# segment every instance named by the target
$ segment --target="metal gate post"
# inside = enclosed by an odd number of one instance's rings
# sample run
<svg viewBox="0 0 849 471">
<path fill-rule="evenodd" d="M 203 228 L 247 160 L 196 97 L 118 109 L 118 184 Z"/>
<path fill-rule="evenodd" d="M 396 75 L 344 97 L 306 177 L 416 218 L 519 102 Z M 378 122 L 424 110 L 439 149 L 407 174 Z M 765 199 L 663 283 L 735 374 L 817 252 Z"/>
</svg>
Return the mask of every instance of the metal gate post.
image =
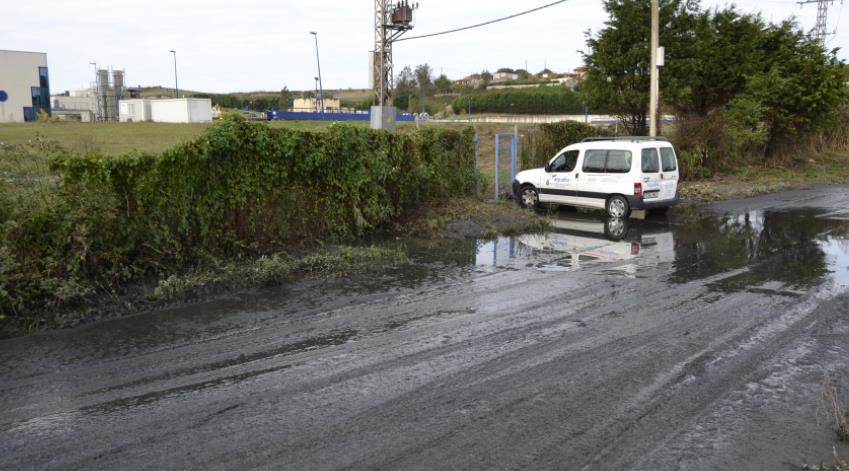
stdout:
<svg viewBox="0 0 849 471">
<path fill-rule="evenodd" d="M 518 170 L 519 164 L 519 126 L 514 126 L 513 129 L 513 174 L 510 183 L 512 184 L 516 177 L 516 170 Z"/>
<path fill-rule="evenodd" d="M 476 128 L 475 130 L 474 141 L 474 175 L 476 182 L 476 187 L 477 189 L 478 169 L 479 145 L 479 135 Z"/>
<path fill-rule="evenodd" d="M 499 178 L 500 142 L 500 135 L 496 133 L 495 138 L 495 199 L 498 200 L 499 194 Z"/>
<path fill-rule="evenodd" d="M 516 174 L 517 158 L 517 151 L 518 147 L 517 142 L 517 137 L 515 134 L 511 136 L 511 183 L 515 178 Z"/>
</svg>

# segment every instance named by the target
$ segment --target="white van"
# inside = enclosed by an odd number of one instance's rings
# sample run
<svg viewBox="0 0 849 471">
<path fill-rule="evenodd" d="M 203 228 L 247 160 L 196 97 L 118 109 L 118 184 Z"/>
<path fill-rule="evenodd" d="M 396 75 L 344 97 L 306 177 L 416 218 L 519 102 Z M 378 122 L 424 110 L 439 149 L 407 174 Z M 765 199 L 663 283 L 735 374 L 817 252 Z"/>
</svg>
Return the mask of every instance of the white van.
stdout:
<svg viewBox="0 0 849 471">
<path fill-rule="evenodd" d="M 679 175 L 677 159 L 672 145 L 664 138 L 628 137 L 590 138 L 561 150 L 544 168 L 524 171 L 517 174 L 513 184 L 513 191 L 522 206 L 535 207 L 542 203 L 600 209 L 605 209 L 610 216 L 616 218 L 626 218 L 635 209 L 664 211 L 679 202 L 678 191 Z"/>
</svg>

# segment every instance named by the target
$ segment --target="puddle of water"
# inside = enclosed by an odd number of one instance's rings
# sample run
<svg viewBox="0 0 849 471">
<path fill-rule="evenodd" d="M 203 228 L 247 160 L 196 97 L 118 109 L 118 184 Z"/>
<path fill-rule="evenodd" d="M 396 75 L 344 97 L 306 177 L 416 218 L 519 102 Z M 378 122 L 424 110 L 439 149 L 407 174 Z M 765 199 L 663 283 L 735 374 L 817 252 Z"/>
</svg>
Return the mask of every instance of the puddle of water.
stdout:
<svg viewBox="0 0 849 471">
<path fill-rule="evenodd" d="M 674 270 L 670 278 L 672 282 L 687 282 L 748 267 L 745 272 L 726 278 L 711 285 L 714 289 L 724 292 L 733 292 L 755 288 L 768 283 L 776 283 L 784 289 L 805 291 L 829 280 L 846 285 L 849 253 L 849 221 L 826 217 L 824 212 L 816 209 L 798 209 L 787 211 L 754 211 L 728 215 L 702 214 L 684 224 L 676 224 L 676 242 Z"/>
<path fill-rule="evenodd" d="M 488 271 L 510 268 L 568 272 L 596 268 L 604 275 L 638 277 L 650 268 L 669 267 L 665 274 L 670 283 L 685 283 L 737 271 L 741 272 L 708 285 L 711 289 L 721 293 L 744 291 L 768 295 L 797 296 L 816 286 L 831 281 L 836 289 L 849 288 L 849 220 L 833 217 L 822 209 L 803 208 L 783 211 L 760 210 L 721 214 L 707 212 L 681 216 L 670 220 L 621 221 L 576 214 L 552 218 L 552 231 L 542 234 L 529 234 L 478 242 L 473 264 Z"/>
</svg>

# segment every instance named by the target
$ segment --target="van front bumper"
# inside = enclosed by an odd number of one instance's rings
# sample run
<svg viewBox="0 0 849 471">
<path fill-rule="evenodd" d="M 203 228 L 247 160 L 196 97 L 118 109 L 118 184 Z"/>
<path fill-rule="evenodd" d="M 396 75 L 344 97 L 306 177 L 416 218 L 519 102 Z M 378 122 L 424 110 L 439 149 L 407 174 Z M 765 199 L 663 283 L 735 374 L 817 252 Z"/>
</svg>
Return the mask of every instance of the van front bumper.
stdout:
<svg viewBox="0 0 849 471">
<path fill-rule="evenodd" d="M 680 199 L 677 194 L 673 199 L 661 200 L 645 200 L 641 197 L 631 196 L 626 197 L 629 203 L 631 209 L 638 210 L 646 210 L 669 207 L 676 205 L 680 203 Z"/>
</svg>

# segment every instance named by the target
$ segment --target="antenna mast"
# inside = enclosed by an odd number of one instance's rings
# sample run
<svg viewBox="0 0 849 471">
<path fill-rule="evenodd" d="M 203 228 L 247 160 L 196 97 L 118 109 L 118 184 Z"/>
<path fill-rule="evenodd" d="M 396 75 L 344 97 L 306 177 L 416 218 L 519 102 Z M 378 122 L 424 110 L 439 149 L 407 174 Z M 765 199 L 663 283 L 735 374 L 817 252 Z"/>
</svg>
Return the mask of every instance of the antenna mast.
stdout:
<svg viewBox="0 0 849 471">
<path fill-rule="evenodd" d="M 817 22 L 814 31 L 816 38 L 824 45 L 827 36 L 831 34 L 827 31 L 828 17 L 828 9 L 829 5 L 833 4 L 835 0 L 802 0 L 797 2 L 801 6 L 808 4 L 816 3 L 818 7 Z"/>
</svg>

